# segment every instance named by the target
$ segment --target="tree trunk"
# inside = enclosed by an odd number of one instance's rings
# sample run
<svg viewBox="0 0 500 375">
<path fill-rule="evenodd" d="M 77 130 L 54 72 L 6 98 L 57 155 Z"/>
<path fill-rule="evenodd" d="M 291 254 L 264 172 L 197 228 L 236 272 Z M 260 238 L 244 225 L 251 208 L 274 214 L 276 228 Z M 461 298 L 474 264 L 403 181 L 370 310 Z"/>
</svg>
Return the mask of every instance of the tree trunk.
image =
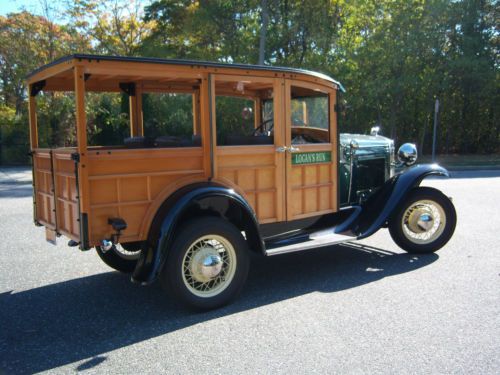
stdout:
<svg viewBox="0 0 500 375">
<path fill-rule="evenodd" d="M 261 3 L 262 12 L 261 15 L 261 27 L 260 34 L 259 53 L 259 57 L 258 64 L 260 65 L 264 65 L 265 57 L 265 49 L 267 33 L 267 29 L 269 20 L 268 8 L 267 4 L 267 0 L 262 0 Z"/>
</svg>

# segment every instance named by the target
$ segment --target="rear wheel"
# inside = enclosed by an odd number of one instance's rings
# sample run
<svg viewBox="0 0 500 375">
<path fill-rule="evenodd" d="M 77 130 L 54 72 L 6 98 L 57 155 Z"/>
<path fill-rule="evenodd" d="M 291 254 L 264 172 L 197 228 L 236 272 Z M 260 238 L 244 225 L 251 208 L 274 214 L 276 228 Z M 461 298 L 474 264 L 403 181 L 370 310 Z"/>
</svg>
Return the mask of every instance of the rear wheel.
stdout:
<svg viewBox="0 0 500 375">
<path fill-rule="evenodd" d="M 130 250 L 125 249 L 125 247 L 119 244 L 113 246 L 110 250 L 104 251 L 100 246 L 96 246 L 96 251 L 101 260 L 110 267 L 118 271 L 125 273 L 132 273 L 134 270 L 138 260 L 140 256 L 141 250 L 136 248 L 129 248 Z"/>
<path fill-rule="evenodd" d="M 413 190 L 409 195 L 401 207 L 389 222 L 389 229 L 391 236 L 398 246 L 410 253 L 428 253 L 437 251 L 447 243 L 453 234 L 456 226 L 456 211 L 450 199 L 437 189 L 426 187 L 420 187 Z"/>
<path fill-rule="evenodd" d="M 242 289 L 247 277 L 249 266 L 249 253 L 246 241 L 236 227 L 223 219 L 211 217 L 192 220 L 184 226 L 177 236 L 168 252 L 167 260 L 160 277 L 163 286 L 175 297 L 183 303 L 195 309 L 206 310 L 223 306 L 236 297 Z"/>
</svg>

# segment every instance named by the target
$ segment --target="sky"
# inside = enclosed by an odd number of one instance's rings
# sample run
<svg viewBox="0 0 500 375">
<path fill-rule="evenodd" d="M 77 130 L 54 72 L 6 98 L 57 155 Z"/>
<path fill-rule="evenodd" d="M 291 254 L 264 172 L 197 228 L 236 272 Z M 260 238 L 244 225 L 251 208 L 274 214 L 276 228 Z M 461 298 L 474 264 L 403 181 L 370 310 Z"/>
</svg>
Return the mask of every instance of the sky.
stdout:
<svg viewBox="0 0 500 375">
<path fill-rule="evenodd" d="M 21 10 L 22 7 L 29 11 L 36 14 L 41 14 L 40 8 L 40 4 L 39 0 L 0 0 L 0 15 L 4 16 L 12 12 L 16 12 Z"/>
<path fill-rule="evenodd" d="M 25 9 L 34 14 L 42 15 L 42 5 L 41 7 L 42 0 L 0 0 L 0 15 L 5 16 L 9 13 L 18 12 Z M 63 3 L 62 0 L 48 0 L 48 2 L 51 6 L 55 5 L 61 7 Z M 134 2 L 142 5 L 143 6 L 149 3 L 149 0 L 135 0 Z M 131 3 L 133 1 L 127 0 L 120 0 L 127 4 Z"/>
</svg>

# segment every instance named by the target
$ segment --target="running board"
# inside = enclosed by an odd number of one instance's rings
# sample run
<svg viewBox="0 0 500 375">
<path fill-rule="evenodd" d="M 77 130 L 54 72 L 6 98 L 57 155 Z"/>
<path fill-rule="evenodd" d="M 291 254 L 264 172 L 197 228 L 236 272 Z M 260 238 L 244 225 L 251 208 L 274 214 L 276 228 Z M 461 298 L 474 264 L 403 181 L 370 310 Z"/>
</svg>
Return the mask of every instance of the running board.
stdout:
<svg viewBox="0 0 500 375">
<path fill-rule="evenodd" d="M 327 235 L 324 231 L 320 236 L 320 231 L 310 235 L 308 240 L 303 241 L 290 244 L 278 247 L 272 248 L 266 250 L 266 255 L 271 256 L 288 253 L 313 249 L 356 240 L 356 236 L 334 233 L 330 230 Z"/>
</svg>

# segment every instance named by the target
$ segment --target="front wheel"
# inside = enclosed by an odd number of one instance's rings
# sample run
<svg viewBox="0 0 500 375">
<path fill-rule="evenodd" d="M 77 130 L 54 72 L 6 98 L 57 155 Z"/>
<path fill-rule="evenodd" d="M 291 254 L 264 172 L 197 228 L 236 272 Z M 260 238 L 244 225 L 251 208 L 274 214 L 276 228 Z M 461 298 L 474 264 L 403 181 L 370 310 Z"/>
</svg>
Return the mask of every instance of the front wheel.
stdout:
<svg viewBox="0 0 500 375">
<path fill-rule="evenodd" d="M 241 233 L 234 225 L 220 218 L 208 217 L 194 220 L 186 224 L 180 231 L 168 252 L 167 260 L 160 276 L 161 283 L 172 295 L 185 304 L 193 308 L 201 310 L 213 309 L 225 305 L 237 296 L 241 290 L 246 280 L 249 267 L 249 252 L 247 244 Z"/>
<path fill-rule="evenodd" d="M 430 187 L 420 187 L 412 190 L 407 198 L 396 213 L 389 222 L 389 229 L 391 236 L 398 246 L 410 253 L 429 253 L 437 251 L 447 243 L 453 234 L 456 226 L 456 212 L 451 200 L 438 190 Z"/>
</svg>

